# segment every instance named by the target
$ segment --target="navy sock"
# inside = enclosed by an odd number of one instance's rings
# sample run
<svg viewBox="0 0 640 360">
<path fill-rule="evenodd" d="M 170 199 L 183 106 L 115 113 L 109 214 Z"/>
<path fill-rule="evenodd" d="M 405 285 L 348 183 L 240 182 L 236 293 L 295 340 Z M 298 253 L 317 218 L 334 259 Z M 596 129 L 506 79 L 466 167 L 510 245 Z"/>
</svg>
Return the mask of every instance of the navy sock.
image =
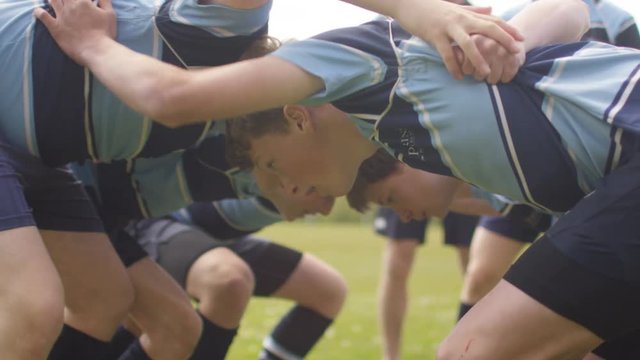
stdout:
<svg viewBox="0 0 640 360">
<path fill-rule="evenodd" d="M 260 356 L 261 360 L 299 358 L 304 358 L 321 337 L 332 322 L 333 320 L 326 317 L 310 309 L 297 305 L 285 315 L 263 344 L 263 350 Z"/>
<path fill-rule="evenodd" d="M 117 360 L 122 353 L 136 340 L 136 336 L 130 332 L 125 328 L 123 326 L 119 326 L 115 334 L 110 342 L 107 350 L 103 359 L 104 360 Z"/>
<path fill-rule="evenodd" d="M 231 344 L 237 333 L 237 329 L 226 329 L 217 325 L 206 318 L 198 312 L 203 322 L 203 329 L 199 340 L 193 353 L 190 358 L 192 360 L 220 360 L 224 359 Z"/>
<path fill-rule="evenodd" d="M 104 354 L 108 346 L 108 343 L 95 338 L 76 329 L 64 323 L 63 328 L 47 359 L 50 360 L 75 360 L 98 359 Z"/>
<path fill-rule="evenodd" d="M 469 304 L 461 302 L 459 306 L 458 321 L 472 308 L 474 304 Z"/>
<path fill-rule="evenodd" d="M 146 353 L 142 347 L 138 339 L 136 339 L 120 356 L 117 360 L 152 360 Z"/>
</svg>

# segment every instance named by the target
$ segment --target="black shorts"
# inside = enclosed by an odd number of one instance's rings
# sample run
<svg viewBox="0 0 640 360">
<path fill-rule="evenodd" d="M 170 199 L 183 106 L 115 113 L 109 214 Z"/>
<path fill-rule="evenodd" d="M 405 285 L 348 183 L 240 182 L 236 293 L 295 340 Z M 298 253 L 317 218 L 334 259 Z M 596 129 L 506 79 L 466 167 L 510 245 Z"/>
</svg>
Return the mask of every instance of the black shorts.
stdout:
<svg viewBox="0 0 640 360">
<path fill-rule="evenodd" d="M 227 247 L 244 260 L 254 273 L 255 283 L 254 296 L 269 296 L 283 285 L 291 275 L 302 258 L 302 253 L 275 243 L 249 236 L 235 240 L 221 241 L 215 239 L 203 232 L 196 229 L 191 229 L 176 234 L 158 247 L 158 257 L 157 261 L 181 286 L 186 287 L 186 279 L 190 268 L 199 257 L 208 251 L 218 247 Z"/>
<path fill-rule="evenodd" d="M 531 243 L 540 236 L 540 232 L 524 223 L 511 219 L 500 216 L 484 216 L 480 218 L 478 226 L 482 227 L 493 232 L 514 240 L 520 242 L 527 243 Z"/>
<path fill-rule="evenodd" d="M 89 232 L 104 232 L 102 222 L 96 211 L 83 186 L 66 167 L 51 168 L 45 165 L 36 157 L 16 150 L 0 141 L 0 230 L 5 230 L 21 227 L 34 225 L 41 229 L 47 230 Z"/>
<path fill-rule="evenodd" d="M 640 155 L 636 155 L 626 164 L 608 175 L 593 193 L 583 199 L 569 212 L 560 218 L 541 239 L 537 241 L 519 258 L 506 275 L 505 279 L 555 312 L 584 326 L 603 339 L 613 339 L 640 328 L 640 248 Z"/>
<path fill-rule="evenodd" d="M 374 228 L 377 233 L 386 237 L 392 240 L 407 239 L 413 239 L 423 245 L 425 241 L 426 229 L 429 220 L 402 222 L 397 214 L 390 208 L 379 208 L 374 221 Z M 450 245 L 469 246 L 476 226 L 478 222 L 478 217 L 458 214 L 451 212 L 443 219 L 444 235 L 444 243 Z"/>
</svg>

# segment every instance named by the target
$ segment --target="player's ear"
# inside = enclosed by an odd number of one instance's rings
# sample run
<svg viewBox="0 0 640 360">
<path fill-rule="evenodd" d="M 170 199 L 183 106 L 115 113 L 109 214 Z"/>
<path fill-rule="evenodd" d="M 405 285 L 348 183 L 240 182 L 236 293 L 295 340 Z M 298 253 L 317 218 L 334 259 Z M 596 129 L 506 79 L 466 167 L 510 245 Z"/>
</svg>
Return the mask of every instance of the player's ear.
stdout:
<svg viewBox="0 0 640 360">
<path fill-rule="evenodd" d="M 312 124 L 310 116 L 311 115 L 307 107 L 300 105 L 285 105 L 283 109 L 283 114 L 289 125 L 290 129 L 296 130 L 304 132 L 308 131 L 312 129 Z"/>
</svg>

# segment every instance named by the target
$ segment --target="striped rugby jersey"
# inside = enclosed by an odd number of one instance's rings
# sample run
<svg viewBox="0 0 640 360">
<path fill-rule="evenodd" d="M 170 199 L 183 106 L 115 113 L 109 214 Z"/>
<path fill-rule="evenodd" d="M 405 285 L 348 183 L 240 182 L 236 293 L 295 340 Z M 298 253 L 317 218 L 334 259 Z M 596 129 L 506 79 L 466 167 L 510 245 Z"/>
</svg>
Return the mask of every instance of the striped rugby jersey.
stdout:
<svg viewBox="0 0 640 360">
<path fill-rule="evenodd" d="M 333 30 L 310 39 L 287 44 L 273 54 L 322 79 L 326 87 L 303 102 L 310 105 L 329 102 L 348 114 L 361 128 L 366 128 L 368 136 L 410 166 L 439 174 L 454 176 L 489 192 L 503 195 L 514 201 L 525 202 L 547 211 L 560 212 L 568 210 L 608 173 L 624 162 L 633 154 L 640 125 L 640 90 L 637 81 L 640 76 L 640 52 L 626 48 L 618 48 L 594 41 L 543 47 L 529 52 L 525 63 L 513 82 L 494 86 L 468 78 L 457 82 L 448 73 L 436 51 L 425 43 L 407 33 L 391 20 L 378 20 L 356 27 Z"/>
<path fill-rule="evenodd" d="M 0 139 L 41 158 L 46 164 L 55 165 L 88 159 L 93 161 L 106 162 L 121 159 L 153 158 L 189 147 L 210 134 L 220 132 L 207 123 L 169 129 L 135 112 L 120 101 L 88 72 L 63 54 L 42 23 L 36 21 L 32 14 L 34 7 L 44 7 L 51 11 L 43 0 L 5 0 L 0 5 L 0 67 L 3 71 L 3 80 L 0 86 Z M 134 50 L 181 67 L 214 66 L 236 61 L 253 39 L 266 32 L 271 1 L 253 10 L 239 10 L 217 5 L 200 5 L 197 0 L 115 0 L 113 4 L 118 20 L 118 42 Z"/>
</svg>

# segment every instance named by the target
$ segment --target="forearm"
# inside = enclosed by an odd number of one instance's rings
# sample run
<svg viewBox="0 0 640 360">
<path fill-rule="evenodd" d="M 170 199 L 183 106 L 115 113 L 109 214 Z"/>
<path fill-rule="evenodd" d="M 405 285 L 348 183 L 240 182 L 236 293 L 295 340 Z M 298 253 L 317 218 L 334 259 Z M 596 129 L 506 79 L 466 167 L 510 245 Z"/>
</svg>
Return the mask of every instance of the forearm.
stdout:
<svg viewBox="0 0 640 360">
<path fill-rule="evenodd" d="M 525 36 L 524 44 L 525 52 L 539 46 L 557 43 L 571 42 L 578 41 L 581 37 L 589 28 L 589 15 L 587 6 L 580 0 L 540 0 L 532 3 L 511 19 L 509 23 L 517 28 Z"/>
<path fill-rule="evenodd" d="M 182 69 L 159 61 L 143 54 L 137 53 L 106 37 L 98 40 L 94 46 L 85 50 L 81 55 L 82 61 L 90 70 L 94 76 L 135 111 L 155 119 L 165 119 L 172 111 L 171 106 L 175 103 L 166 98 L 169 90 L 178 88 L 187 81 L 188 73 Z"/>
<path fill-rule="evenodd" d="M 343 1 L 368 10 L 384 15 L 394 18 L 398 18 L 400 16 L 402 9 L 408 10 L 404 0 L 343 0 Z M 428 3 L 433 3 L 443 1 L 441 0 L 424 0 L 424 3 L 430 6 Z"/>
<path fill-rule="evenodd" d="M 467 215 L 473 215 L 480 216 L 484 215 L 491 216 L 497 216 L 501 214 L 494 208 L 490 202 L 482 198 L 477 197 L 474 193 L 471 186 L 467 184 L 461 184 L 459 187 L 452 202 L 449 207 L 450 211 Z"/>
</svg>

